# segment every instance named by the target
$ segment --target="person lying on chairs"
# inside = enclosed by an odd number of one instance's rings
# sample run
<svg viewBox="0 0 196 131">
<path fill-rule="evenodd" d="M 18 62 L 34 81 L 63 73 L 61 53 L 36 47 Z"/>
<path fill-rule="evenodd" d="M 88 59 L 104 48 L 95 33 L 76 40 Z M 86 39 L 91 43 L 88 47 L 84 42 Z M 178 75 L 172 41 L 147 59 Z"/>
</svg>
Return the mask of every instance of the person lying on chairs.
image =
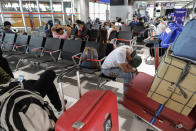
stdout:
<svg viewBox="0 0 196 131">
<path fill-rule="evenodd" d="M 37 80 L 23 80 L 22 82 L 24 89 L 26 89 L 34 92 L 38 92 L 43 98 L 46 96 L 48 97 L 50 101 L 58 112 L 60 112 L 62 111 L 62 107 L 60 99 L 56 88 L 54 84 L 54 80 L 56 76 L 56 73 L 52 70 L 47 70 L 41 74 L 39 79 Z M 13 87 L 13 88 L 17 86 L 20 82 L 17 81 L 14 77 L 12 73 L 8 63 L 6 59 L 2 57 L 0 60 L 3 60 L 4 64 L 0 63 L 0 87 Z M 5 69 L 5 65 L 7 66 Z M 65 102 L 66 104 L 66 99 Z"/>
<path fill-rule="evenodd" d="M 124 45 L 125 46 L 121 46 L 112 51 L 106 58 L 103 64 L 102 65 L 101 70 L 102 68 L 102 73 L 106 76 L 114 78 L 123 78 L 124 80 L 124 87 L 123 86 L 124 93 L 127 89 L 127 87 L 125 85 L 126 84 L 128 84 L 136 75 L 137 69 L 136 69 L 142 62 L 142 60 L 140 56 L 136 55 L 136 51 L 131 48 L 130 46 Z"/>
</svg>

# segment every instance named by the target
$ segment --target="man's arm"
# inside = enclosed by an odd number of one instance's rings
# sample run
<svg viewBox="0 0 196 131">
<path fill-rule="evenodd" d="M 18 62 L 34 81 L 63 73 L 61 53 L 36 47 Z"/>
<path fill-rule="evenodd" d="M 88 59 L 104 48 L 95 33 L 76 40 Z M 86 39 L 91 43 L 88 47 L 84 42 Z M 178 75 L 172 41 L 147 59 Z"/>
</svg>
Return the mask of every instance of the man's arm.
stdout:
<svg viewBox="0 0 196 131">
<path fill-rule="evenodd" d="M 128 63 L 122 63 L 118 65 L 120 66 L 119 67 L 125 72 L 135 72 L 136 70 L 136 69 L 131 67 Z"/>
</svg>

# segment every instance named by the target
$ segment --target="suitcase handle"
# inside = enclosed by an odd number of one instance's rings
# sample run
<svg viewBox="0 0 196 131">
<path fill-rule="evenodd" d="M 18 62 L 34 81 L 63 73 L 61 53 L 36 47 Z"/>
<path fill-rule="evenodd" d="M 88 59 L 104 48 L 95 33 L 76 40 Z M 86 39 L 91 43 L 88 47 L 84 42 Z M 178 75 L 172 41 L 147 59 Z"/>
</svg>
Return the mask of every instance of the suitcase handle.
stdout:
<svg viewBox="0 0 196 131">
<path fill-rule="evenodd" d="M 79 68 L 76 72 L 77 77 L 78 89 L 79 94 L 79 98 L 81 98 L 82 95 L 81 90 L 80 79 Z"/>
<path fill-rule="evenodd" d="M 59 75 L 58 75 L 57 79 L 58 87 L 60 92 L 60 96 L 62 107 L 63 112 L 66 111 L 65 103 L 64 99 L 64 95 L 62 87 L 62 80 L 63 76 L 69 73 L 74 70 L 76 66 L 70 66 L 72 67 L 68 68 L 65 70 Z"/>
</svg>

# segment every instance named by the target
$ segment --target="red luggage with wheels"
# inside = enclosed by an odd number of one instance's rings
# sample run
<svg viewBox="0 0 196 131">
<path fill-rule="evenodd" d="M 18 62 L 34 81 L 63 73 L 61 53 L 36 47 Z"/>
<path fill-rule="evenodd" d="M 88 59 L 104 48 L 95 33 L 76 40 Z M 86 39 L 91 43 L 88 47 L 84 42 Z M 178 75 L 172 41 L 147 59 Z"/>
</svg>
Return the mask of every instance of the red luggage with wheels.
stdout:
<svg viewBox="0 0 196 131">
<path fill-rule="evenodd" d="M 80 80 L 79 71 L 76 72 L 77 76 L 78 85 L 80 100 L 70 108 L 61 115 L 57 122 L 55 126 L 55 131 L 79 131 L 77 130 L 84 131 L 119 131 L 118 118 L 117 98 L 115 94 L 112 91 L 94 90 L 89 91 L 82 96 L 81 95 Z M 57 81 L 59 84 L 61 99 L 63 108 L 64 110 L 64 98 L 63 91 L 61 85 L 61 83 L 59 79 L 63 77 L 62 76 L 61 74 Z"/>
<path fill-rule="evenodd" d="M 151 76 L 147 74 L 139 72 L 137 75 L 131 82 L 128 89 L 125 94 L 124 99 L 122 104 L 131 111 L 138 115 L 140 117 L 149 122 L 154 118 L 155 118 L 155 114 L 160 106 L 160 104 L 153 100 L 147 97 L 147 94 L 150 89 L 152 83 L 154 78 Z M 154 124 L 157 127 L 164 130 L 165 131 L 183 131 L 188 130 L 186 131 L 191 131 L 196 128 L 196 106 L 189 115 L 190 116 L 185 116 L 178 113 L 166 107 L 164 107 L 162 111 L 156 120 Z"/>
<path fill-rule="evenodd" d="M 117 99 L 115 94 L 111 91 L 96 91 L 92 90 L 83 95 L 79 101 L 69 109 L 63 113 L 63 114 L 58 120 L 55 127 L 55 131 L 78 131 L 76 130 L 85 131 L 119 131 L 118 122 Z"/>
</svg>

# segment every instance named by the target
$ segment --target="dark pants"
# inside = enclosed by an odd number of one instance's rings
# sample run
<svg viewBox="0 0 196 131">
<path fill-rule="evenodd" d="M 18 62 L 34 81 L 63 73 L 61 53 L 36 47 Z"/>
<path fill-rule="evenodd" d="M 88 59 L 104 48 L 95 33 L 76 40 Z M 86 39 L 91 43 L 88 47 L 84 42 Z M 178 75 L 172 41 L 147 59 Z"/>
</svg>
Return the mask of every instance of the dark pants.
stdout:
<svg viewBox="0 0 196 131">
<path fill-rule="evenodd" d="M 60 111 L 62 106 L 61 103 L 57 90 L 53 82 L 56 76 L 55 72 L 52 70 L 46 70 L 45 72 L 41 74 L 39 79 L 37 80 L 24 80 L 23 85 L 24 83 L 24 88 L 34 91 L 39 92 L 43 98 L 44 97 L 47 95 L 50 101 L 56 109 L 58 111 Z"/>
<path fill-rule="evenodd" d="M 62 106 L 61 107 L 61 102 L 57 91 L 55 86 L 53 82 L 56 76 L 55 72 L 52 70 L 46 70 L 45 72 L 41 74 L 39 79 L 37 80 L 24 80 L 24 82 L 23 83 L 25 88 L 30 90 L 32 91 L 36 91 L 40 93 L 42 97 L 45 97 L 47 95 L 50 101 L 54 106 L 57 110 L 58 111 L 60 111 Z M 13 78 L 14 78 L 14 76 L 12 72 L 6 59 L 4 58 L 0 55 L 0 65 L 4 70 L 8 74 Z"/>
<path fill-rule="evenodd" d="M 14 77 L 14 76 L 12 72 L 6 59 L 0 55 L 0 67 L 2 67 L 7 74 L 9 74 L 13 79 Z"/>
</svg>

